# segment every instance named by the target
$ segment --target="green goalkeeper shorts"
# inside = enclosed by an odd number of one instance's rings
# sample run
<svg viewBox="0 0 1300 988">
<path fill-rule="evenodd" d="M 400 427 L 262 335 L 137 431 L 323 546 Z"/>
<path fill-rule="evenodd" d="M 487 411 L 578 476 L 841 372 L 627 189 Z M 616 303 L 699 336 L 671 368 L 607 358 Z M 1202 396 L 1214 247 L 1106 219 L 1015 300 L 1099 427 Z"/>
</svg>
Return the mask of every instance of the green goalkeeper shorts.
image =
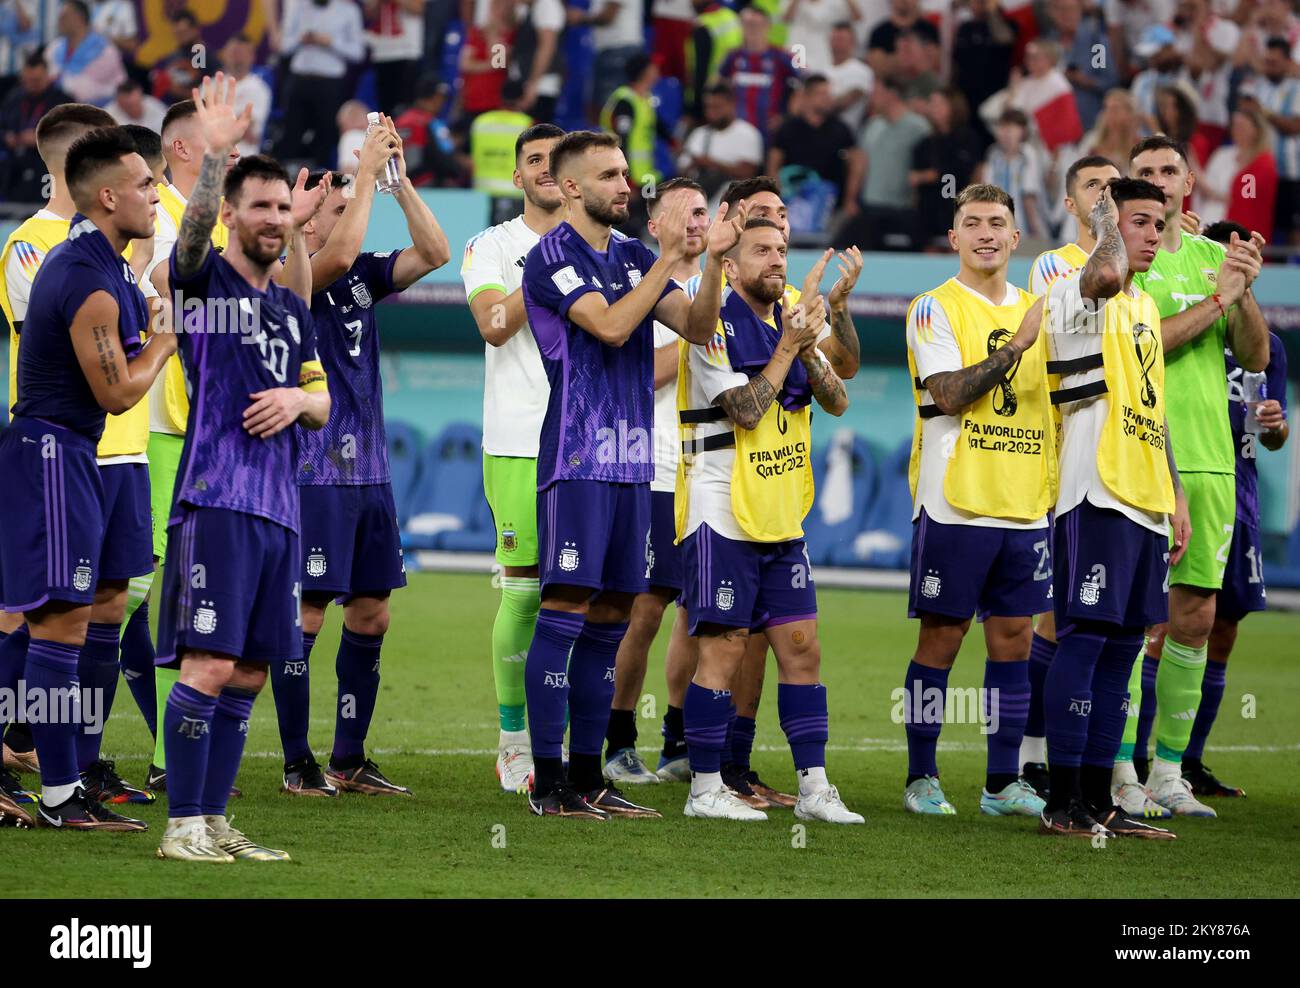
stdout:
<svg viewBox="0 0 1300 988">
<path fill-rule="evenodd" d="M 161 560 L 166 557 L 167 527 L 172 506 L 173 491 L 184 444 L 184 437 L 151 431 L 147 450 L 150 476 L 153 549 L 154 558 Z"/>
<path fill-rule="evenodd" d="M 483 470 L 485 494 L 494 517 L 496 532 L 496 560 L 505 567 L 525 567 L 538 565 L 538 543 L 536 513 L 536 458 L 496 456 L 484 453 Z"/>
<path fill-rule="evenodd" d="M 1171 569 L 1169 584 L 1216 590 L 1222 587 L 1234 529 L 1236 506 L 1235 476 L 1227 474 L 1193 472 L 1180 474 L 1187 499 L 1192 532 L 1188 550 L 1178 564 Z"/>
</svg>

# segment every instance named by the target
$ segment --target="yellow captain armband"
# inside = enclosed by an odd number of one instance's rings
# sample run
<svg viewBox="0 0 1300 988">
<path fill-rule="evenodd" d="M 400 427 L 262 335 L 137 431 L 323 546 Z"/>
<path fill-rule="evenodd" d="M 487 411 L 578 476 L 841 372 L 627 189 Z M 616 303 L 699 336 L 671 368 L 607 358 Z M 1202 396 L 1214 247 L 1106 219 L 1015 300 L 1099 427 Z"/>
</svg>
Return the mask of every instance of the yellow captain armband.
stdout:
<svg viewBox="0 0 1300 988">
<path fill-rule="evenodd" d="M 304 362 L 301 366 L 299 378 L 299 387 L 309 393 L 327 391 L 327 377 L 320 360 Z"/>
</svg>

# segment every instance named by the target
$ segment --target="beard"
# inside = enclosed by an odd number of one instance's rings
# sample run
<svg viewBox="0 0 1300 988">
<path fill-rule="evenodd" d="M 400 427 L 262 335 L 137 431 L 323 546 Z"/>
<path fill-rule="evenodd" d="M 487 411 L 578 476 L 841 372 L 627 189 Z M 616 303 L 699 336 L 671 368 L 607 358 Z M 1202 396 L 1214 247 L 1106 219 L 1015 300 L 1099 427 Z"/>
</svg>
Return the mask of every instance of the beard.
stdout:
<svg viewBox="0 0 1300 988">
<path fill-rule="evenodd" d="M 583 203 L 588 216 L 595 221 L 607 226 L 613 226 L 627 221 L 630 216 L 627 204 L 619 205 L 612 202 L 595 202 L 584 198 Z"/>
<path fill-rule="evenodd" d="M 745 292 L 753 298 L 766 304 L 774 304 L 781 300 L 785 291 L 785 283 L 783 278 L 780 282 L 769 282 L 765 275 L 760 275 L 742 283 Z"/>
<path fill-rule="evenodd" d="M 527 200 L 535 207 L 548 211 L 553 211 L 564 206 L 563 196 L 560 192 L 558 186 L 552 186 L 548 190 L 551 194 L 550 198 L 545 197 L 540 188 L 525 184 L 523 191 Z"/>
<path fill-rule="evenodd" d="M 280 246 L 275 248 L 266 248 L 261 241 L 262 230 L 249 230 L 238 227 L 238 235 L 241 248 L 247 258 L 257 264 L 268 267 L 279 259 L 281 250 L 285 243 L 285 238 L 281 238 Z"/>
</svg>

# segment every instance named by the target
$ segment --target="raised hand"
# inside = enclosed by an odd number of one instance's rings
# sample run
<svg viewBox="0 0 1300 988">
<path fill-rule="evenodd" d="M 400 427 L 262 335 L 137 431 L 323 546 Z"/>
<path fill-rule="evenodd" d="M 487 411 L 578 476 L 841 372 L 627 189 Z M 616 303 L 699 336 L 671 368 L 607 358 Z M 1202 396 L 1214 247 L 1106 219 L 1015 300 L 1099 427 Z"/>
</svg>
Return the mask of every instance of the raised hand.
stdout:
<svg viewBox="0 0 1300 988">
<path fill-rule="evenodd" d="M 707 250 L 710 256 L 720 259 L 738 243 L 748 217 L 748 204 L 742 200 L 737 203 L 735 215 L 729 217 L 729 204 L 723 203 L 720 207 L 709 228 L 707 236 Z"/>
<path fill-rule="evenodd" d="M 820 288 L 820 284 L 830 259 L 834 252 L 832 248 L 826 248 L 805 277 L 801 287 L 801 295 L 811 297 L 817 294 Z"/>
<path fill-rule="evenodd" d="M 199 87 L 191 91 L 201 132 L 210 153 L 227 154 L 244 135 L 252 121 L 252 103 L 247 104 L 237 115 L 234 104 L 236 79 L 219 71 L 212 77 L 204 77 Z"/>
<path fill-rule="evenodd" d="M 1180 215 L 1179 220 L 1181 231 L 1188 234 L 1199 235 L 1202 227 L 1202 222 L 1200 216 L 1196 213 L 1190 210 L 1184 210 Z"/>
<path fill-rule="evenodd" d="M 369 131 L 360 149 L 354 152 L 358 160 L 358 179 L 365 178 L 369 180 L 376 180 L 381 176 L 389 158 L 393 157 L 400 145 L 400 138 L 386 126 L 379 126 Z"/>
<path fill-rule="evenodd" d="M 316 213 L 331 190 L 332 173 L 327 172 L 315 187 L 309 190 L 305 186 L 309 175 L 308 168 L 300 168 L 296 182 L 292 190 L 292 205 L 291 210 L 295 229 L 301 229 Z"/>
<path fill-rule="evenodd" d="M 863 269 L 863 259 L 859 248 L 852 246 L 848 250 L 837 253 L 837 266 L 841 273 L 828 295 L 828 304 L 832 309 L 845 305 Z"/>
<path fill-rule="evenodd" d="M 659 233 L 659 243 L 663 256 L 674 263 L 684 260 L 689 256 L 687 241 L 687 226 L 689 215 L 689 198 L 685 196 L 674 196 L 656 221 L 656 227 Z"/>
<path fill-rule="evenodd" d="M 1102 227 L 1109 224 L 1118 224 L 1118 209 L 1111 196 L 1109 188 L 1104 188 L 1101 193 L 1090 214 L 1090 226 L 1094 237 L 1100 239 Z"/>
</svg>

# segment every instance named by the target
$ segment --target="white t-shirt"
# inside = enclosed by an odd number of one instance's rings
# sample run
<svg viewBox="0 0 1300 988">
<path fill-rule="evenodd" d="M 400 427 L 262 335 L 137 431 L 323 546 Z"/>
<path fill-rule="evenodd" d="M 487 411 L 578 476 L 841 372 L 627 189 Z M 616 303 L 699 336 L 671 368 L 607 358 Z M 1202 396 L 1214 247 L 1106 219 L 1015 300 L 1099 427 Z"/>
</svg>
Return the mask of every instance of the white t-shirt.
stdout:
<svg viewBox="0 0 1300 988">
<path fill-rule="evenodd" d="M 782 18 L 788 25 L 787 48 L 795 62 L 795 66 L 805 74 L 817 72 L 824 73 L 831 60 L 829 40 L 832 26 L 842 21 L 852 21 L 852 15 L 846 0 L 802 0 L 792 20 L 788 13 L 792 0 L 786 0 L 782 9 Z"/>
<path fill-rule="evenodd" d="M 147 93 L 142 96 L 142 116 L 138 119 L 130 117 L 122 107 L 116 98 L 104 108 L 119 125 L 133 124 L 143 126 L 155 132 L 160 132 L 167 108 L 161 101 Z"/>
<path fill-rule="evenodd" d="M 155 231 L 153 256 L 146 268 L 145 276 L 141 281 L 141 288 L 147 298 L 156 297 L 157 293 L 152 283 L 150 276 L 155 268 L 169 258 L 178 235 L 178 230 L 170 215 L 163 208 L 156 208 L 155 213 Z M 150 431 L 171 435 L 185 435 L 170 424 L 170 419 L 166 411 L 165 396 L 166 370 L 155 378 L 148 392 Z M 188 199 L 181 194 L 174 184 L 169 184 L 168 188 L 184 205 Z"/>
<path fill-rule="evenodd" d="M 238 143 L 237 148 L 241 156 L 248 156 L 260 153 L 263 135 L 272 101 L 272 94 L 269 86 L 261 77 L 251 72 L 235 83 L 235 105 L 240 108 L 252 103 L 252 122 L 243 140 Z"/>
<path fill-rule="evenodd" d="M 694 22 L 696 15 L 691 0 L 652 0 L 652 18 L 690 22 Z"/>
<path fill-rule="evenodd" d="M 592 32 L 593 43 L 596 50 L 604 50 L 633 47 L 644 47 L 643 14 L 643 0 L 617 0 L 618 10 L 611 22 L 606 25 L 593 27 Z M 592 13 L 599 12 L 609 0 L 593 0 Z M 625 80 L 616 80 L 620 83 Z"/>
<path fill-rule="evenodd" d="M 423 54 L 424 19 L 422 14 L 415 14 L 401 8 L 397 3 L 388 0 L 380 4 L 379 31 L 365 31 L 365 39 L 373 62 L 399 61 L 417 59 Z"/>
<path fill-rule="evenodd" d="M 353 152 L 360 151 L 364 144 L 367 131 L 363 129 L 354 129 L 343 132 L 340 136 L 337 147 L 337 173 L 356 175 L 359 165 L 359 160 Z"/>
<path fill-rule="evenodd" d="M 875 76 L 873 70 L 864 62 L 856 58 L 850 58 L 838 65 L 834 65 L 828 60 L 822 73 L 828 78 L 833 98 L 838 99 L 849 92 L 860 90 L 866 93 L 868 97 L 841 113 L 840 117 L 856 136 L 865 114 L 869 99 L 875 84 Z"/>
<path fill-rule="evenodd" d="M 549 383 L 535 339 L 529 326 L 525 324 L 500 348 L 485 343 L 486 362 L 483 413 L 483 450 L 490 455 L 534 458 L 538 456 L 540 431 L 548 404 Z M 468 300 L 485 288 L 494 288 L 508 295 L 519 289 L 522 282 L 524 259 L 541 238 L 519 216 L 482 232 L 466 244 L 461 272 Z"/>
<path fill-rule="evenodd" d="M 1100 396 L 1062 405 L 1063 435 L 1059 461 L 1059 491 L 1056 513 L 1057 519 L 1084 500 L 1099 508 L 1116 510 L 1138 525 L 1160 534 L 1169 533 L 1166 515 L 1154 515 L 1120 501 L 1105 485 L 1098 472 L 1097 454 L 1109 409 L 1109 396 Z M 1104 306 L 1098 308 L 1095 315 L 1088 312 L 1093 303 L 1084 304 L 1079 287 L 1081 272 L 1075 271 L 1054 280 L 1049 292 L 1048 352 L 1050 360 L 1071 360 L 1100 352 L 1103 340 Z M 1104 369 L 1062 375 L 1061 388 L 1072 388 L 1104 379 Z"/>
<path fill-rule="evenodd" d="M 677 378 L 675 373 L 672 378 L 655 391 L 653 437 L 655 474 L 650 490 L 670 493 L 674 491 L 681 444 L 677 405 Z M 655 320 L 653 325 L 655 350 L 672 344 L 675 348 L 682 338 L 670 328 Z"/>
<path fill-rule="evenodd" d="M 691 131 L 685 142 L 683 151 L 679 158 L 679 167 L 685 169 L 692 156 L 706 156 L 729 166 L 746 163 L 756 165 L 761 169 L 763 165 L 763 143 L 761 133 L 749 122 L 736 118 L 729 126 L 719 130 L 704 124 Z"/>
<path fill-rule="evenodd" d="M 923 508 L 930 519 L 938 523 L 1025 530 L 1044 528 L 1047 524 L 1046 516 L 1033 522 L 1020 522 L 1003 518 L 976 515 L 955 507 L 948 502 L 943 488 L 949 459 L 953 456 L 961 428 L 961 416 L 938 415 L 922 420 L 921 458 L 912 519 L 918 518 Z M 961 370 L 965 366 L 958 342 L 948 317 L 938 300 L 934 299 L 929 309 L 929 331 L 921 332 L 918 325 L 919 306 L 914 306 L 907 320 L 907 344 L 915 360 L 918 378 L 924 381 L 934 374 Z M 1007 306 L 1016 304 L 1019 290 L 1008 283 L 1005 297 L 997 304 Z M 957 281 L 962 289 L 980 298 L 985 297 Z M 923 405 L 934 404 L 926 391 L 922 396 Z"/>
<path fill-rule="evenodd" d="M 25 250 L 22 254 L 16 249 L 11 249 L 5 267 L 5 285 L 10 309 L 16 322 L 22 322 L 25 318 L 30 299 L 31 289 L 35 274 L 46 255 L 29 244 L 30 250 Z M 48 209 L 43 208 L 34 213 L 33 219 L 60 221 L 64 218 Z M 10 402 L 15 401 L 15 396 L 9 395 Z"/>
</svg>

